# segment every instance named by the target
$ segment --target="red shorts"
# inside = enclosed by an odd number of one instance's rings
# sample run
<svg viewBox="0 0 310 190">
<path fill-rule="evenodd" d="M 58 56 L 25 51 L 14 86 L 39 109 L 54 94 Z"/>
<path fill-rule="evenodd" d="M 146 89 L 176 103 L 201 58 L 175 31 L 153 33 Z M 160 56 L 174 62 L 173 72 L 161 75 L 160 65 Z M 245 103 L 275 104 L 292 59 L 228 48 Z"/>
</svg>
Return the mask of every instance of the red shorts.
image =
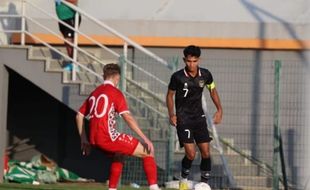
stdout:
<svg viewBox="0 0 310 190">
<path fill-rule="evenodd" d="M 111 139 L 104 141 L 96 141 L 95 146 L 98 147 L 104 151 L 114 154 L 114 153 L 118 153 L 126 155 L 132 155 L 134 152 L 137 146 L 138 146 L 139 140 L 129 135 L 125 134 L 121 134 L 115 141 L 109 140 Z"/>
</svg>

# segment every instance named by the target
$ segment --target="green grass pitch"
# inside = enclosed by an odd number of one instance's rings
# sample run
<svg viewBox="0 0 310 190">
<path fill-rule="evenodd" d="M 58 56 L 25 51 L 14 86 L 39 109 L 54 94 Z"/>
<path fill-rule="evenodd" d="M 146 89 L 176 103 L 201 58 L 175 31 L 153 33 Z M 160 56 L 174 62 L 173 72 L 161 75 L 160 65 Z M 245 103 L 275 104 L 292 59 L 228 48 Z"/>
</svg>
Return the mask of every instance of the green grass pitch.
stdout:
<svg viewBox="0 0 310 190">
<path fill-rule="evenodd" d="M 95 183 L 82 183 L 60 184 L 56 184 L 32 185 L 22 184 L 6 183 L 2 183 L 4 184 L 0 184 L 0 190 L 107 190 L 108 188 L 105 184 Z M 133 188 L 128 186 L 121 186 L 121 187 L 117 189 L 122 190 L 137 190 L 137 188 Z M 141 190 L 147 190 L 150 188 L 146 187 L 142 187 L 138 189 Z M 164 189 L 167 190 L 169 189 Z"/>
</svg>

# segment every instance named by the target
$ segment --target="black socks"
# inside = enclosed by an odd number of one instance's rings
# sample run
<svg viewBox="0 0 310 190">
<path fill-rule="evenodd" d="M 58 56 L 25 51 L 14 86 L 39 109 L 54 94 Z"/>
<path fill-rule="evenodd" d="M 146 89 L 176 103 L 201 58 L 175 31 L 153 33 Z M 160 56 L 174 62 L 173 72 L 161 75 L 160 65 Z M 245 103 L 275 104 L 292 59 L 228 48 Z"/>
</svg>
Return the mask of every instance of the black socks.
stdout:
<svg viewBox="0 0 310 190">
<path fill-rule="evenodd" d="M 187 178 L 190 172 L 190 170 L 193 160 L 189 160 L 185 155 L 182 161 L 182 170 L 181 174 L 182 178 Z"/>
<path fill-rule="evenodd" d="M 211 163 L 211 159 L 210 157 L 208 158 L 202 158 L 200 166 L 201 174 L 201 182 L 203 182 L 208 183 L 206 182 L 210 179 Z"/>
</svg>

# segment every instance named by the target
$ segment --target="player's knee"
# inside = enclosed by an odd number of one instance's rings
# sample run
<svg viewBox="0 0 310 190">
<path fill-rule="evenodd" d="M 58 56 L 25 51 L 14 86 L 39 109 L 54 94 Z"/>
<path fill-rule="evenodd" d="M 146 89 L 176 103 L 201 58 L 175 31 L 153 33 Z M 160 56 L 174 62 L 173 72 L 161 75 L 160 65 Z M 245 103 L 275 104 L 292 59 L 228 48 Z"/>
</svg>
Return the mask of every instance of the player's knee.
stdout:
<svg viewBox="0 0 310 190">
<path fill-rule="evenodd" d="M 191 153 L 187 153 L 186 156 L 189 160 L 194 160 L 195 158 L 196 153 L 194 152 L 189 152 Z"/>
<path fill-rule="evenodd" d="M 208 151 L 203 151 L 205 152 L 201 152 L 201 157 L 204 158 L 210 158 L 210 152 Z"/>
</svg>

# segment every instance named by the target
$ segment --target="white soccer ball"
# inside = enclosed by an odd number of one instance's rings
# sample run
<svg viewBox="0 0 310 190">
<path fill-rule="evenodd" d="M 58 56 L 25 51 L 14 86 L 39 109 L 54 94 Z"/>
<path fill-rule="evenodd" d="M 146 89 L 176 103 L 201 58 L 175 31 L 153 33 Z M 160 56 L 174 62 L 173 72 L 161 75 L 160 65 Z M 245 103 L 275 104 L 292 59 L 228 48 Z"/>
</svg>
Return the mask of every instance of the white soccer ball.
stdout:
<svg viewBox="0 0 310 190">
<path fill-rule="evenodd" d="M 194 190 L 211 190 L 211 187 L 206 183 L 201 182 L 199 183 L 194 186 Z"/>
</svg>

